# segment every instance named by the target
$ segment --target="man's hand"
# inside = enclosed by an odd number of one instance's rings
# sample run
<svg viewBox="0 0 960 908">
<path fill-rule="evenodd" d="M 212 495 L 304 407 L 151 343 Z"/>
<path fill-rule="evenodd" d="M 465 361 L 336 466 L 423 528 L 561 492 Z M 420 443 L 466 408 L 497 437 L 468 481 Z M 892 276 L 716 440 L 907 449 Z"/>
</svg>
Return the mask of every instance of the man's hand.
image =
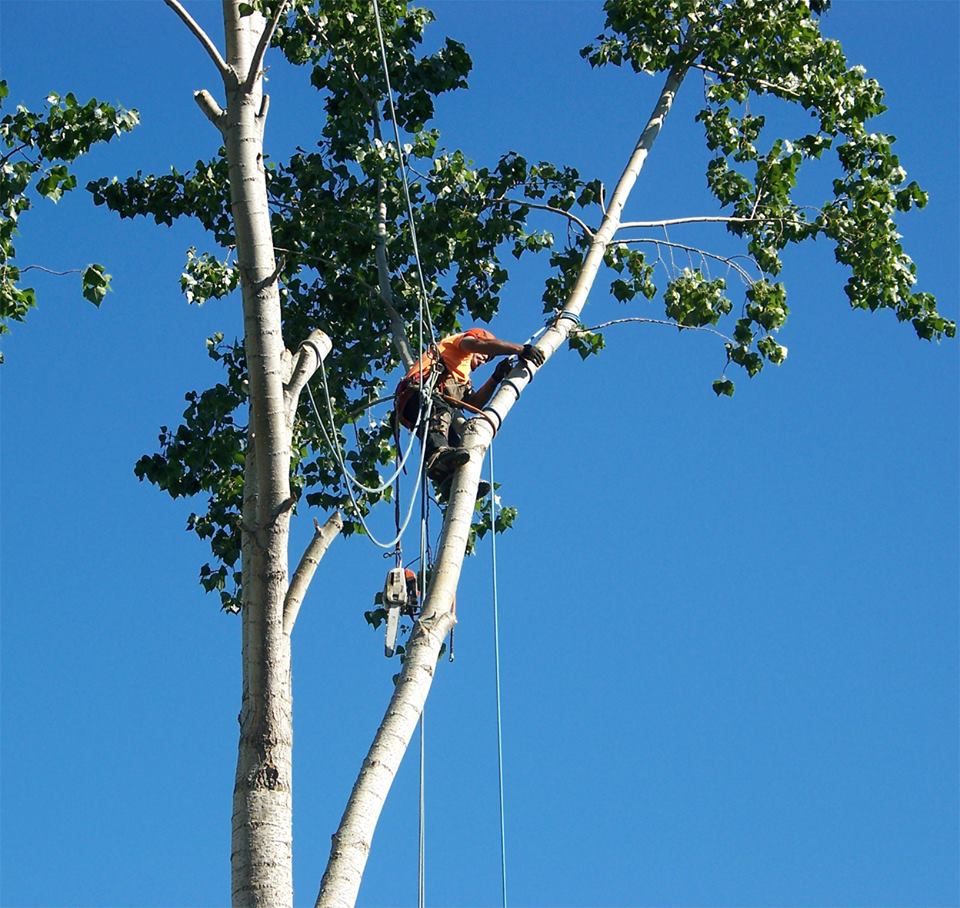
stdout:
<svg viewBox="0 0 960 908">
<path fill-rule="evenodd" d="M 499 362 L 496 367 L 493 374 L 494 379 L 498 384 L 507 376 L 514 366 L 512 358 L 506 357 Z"/>
<path fill-rule="evenodd" d="M 520 356 L 537 367 L 542 366 L 545 361 L 545 355 L 541 350 L 530 343 L 523 345 Z"/>
</svg>

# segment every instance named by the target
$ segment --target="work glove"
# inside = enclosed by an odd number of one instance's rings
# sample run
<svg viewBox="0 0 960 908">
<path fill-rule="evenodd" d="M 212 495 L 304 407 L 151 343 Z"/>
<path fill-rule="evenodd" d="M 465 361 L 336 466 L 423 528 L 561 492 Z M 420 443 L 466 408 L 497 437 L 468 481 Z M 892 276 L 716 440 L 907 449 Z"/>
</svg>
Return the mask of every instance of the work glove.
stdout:
<svg viewBox="0 0 960 908">
<path fill-rule="evenodd" d="M 537 367 L 542 366 L 545 361 L 545 356 L 543 352 L 533 345 L 528 343 L 523 346 L 520 356 Z"/>
<path fill-rule="evenodd" d="M 496 367 L 494 373 L 494 378 L 497 382 L 501 382 L 509 373 L 512 369 L 514 365 L 512 358 L 506 357 L 499 362 Z"/>
</svg>

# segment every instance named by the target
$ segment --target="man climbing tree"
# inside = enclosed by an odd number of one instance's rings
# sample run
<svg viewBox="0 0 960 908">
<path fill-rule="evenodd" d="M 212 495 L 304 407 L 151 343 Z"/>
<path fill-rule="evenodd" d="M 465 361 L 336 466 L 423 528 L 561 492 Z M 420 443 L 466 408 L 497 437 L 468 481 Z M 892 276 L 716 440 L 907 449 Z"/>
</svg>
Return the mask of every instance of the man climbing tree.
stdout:
<svg viewBox="0 0 960 908">
<path fill-rule="evenodd" d="M 386 711 L 333 841 L 317 904 L 349 907 L 356 899 L 378 817 L 422 711 L 447 630 L 471 529 L 484 455 L 533 376 L 565 343 L 585 355 L 602 348 L 603 335 L 580 326 L 581 314 L 597 278 L 606 278 L 617 301 L 661 300 L 663 321 L 683 331 L 708 330 L 723 337 L 724 372 L 712 385 L 719 396 L 734 393 L 725 366 L 743 368 L 750 377 L 787 358 L 778 334 L 787 320 L 786 288 L 778 280 L 783 250 L 804 240 L 827 239 L 850 274 L 845 293 L 856 309 L 890 309 L 922 338 L 936 339 L 956 332 L 929 294 L 914 291 L 915 267 L 900 245 L 893 216 L 926 202 L 892 151 L 893 140 L 864 125 L 883 110 L 881 88 L 820 33 L 817 15 L 826 4 L 794 0 L 607 0 L 605 30 L 583 54 L 593 66 L 626 64 L 639 74 L 661 74 L 659 94 L 612 191 L 571 169 L 506 153 L 491 167 L 473 167 L 463 153 L 443 150 L 431 122 L 436 95 L 464 86 L 471 61 L 452 39 L 431 55 L 418 53 L 430 13 L 401 2 L 223 2 L 226 42 L 223 54 L 178 0 L 167 0 L 214 64 L 220 101 L 201 89 L 195 99 L 212 126 L 209 148 L 221 150 L 190 172 L 92 182 L 93 199 L 127 217 L 148 215 L 165 224 L 182 215 L 198 218 L 227 256 L 190 252 L 182 283 L 193 302 L 242 290 L 244 340 L 209 339 L 209 354 L 226 371 L 222 384 L 188 395 L 183 426 L 161 430 L 159 451 L 138 461 L 136 473 L 173 495 L 206 496 L 206 510 L 190 517 L 189 528 L 211 543 L 212 561 L 200 569 L 201 582 L 243 621 L 243 678 L 233 817 L 233 899 L 239 905 L 292 905 L 292 722 L 291 633 L 317 563 L 338 531 L 355 532 L 389 487 L 378 472 L 394 455 L 389 421 L 358 428 L 347 457 L 340 454 L 356 412 L 385 387 L 401 364 L 422 377 L 432 338 L 414 352 L 410 339 L 426 308 L 438 334 L 447 397 L 492 410 L 454 438 L 449 406 L 429 426 L 430 471 L 449 496 L 429 586 Z M 721 213 L 667 212 L 655 219 L 628 221 L 624 207 L 684 83 L 693 72 L 702 76 L 703 105 L 697 116 L 712 155 L 706 180 Z M 269 98 L 263 91 L 264 57 L 272 43 L 295 65 L 307 66 L 326 113 L 317 147 L 265 165 Z M 549 326 L 533 348 L 455 329 L 463 317 L 490 323 L 509 275 L 503 260 L 543 251 L 550 255 L 542 302 Z M 335 511 L 309 542 L 294 572 L 287 574 L 291 521 L 309 506 Z M 766 119 L 749 108 L 750 97 L 801 109 L 814 120 L 797 133 L 768 135 Z M 317 328 L 336 340 L 322 380 L 329 403 L 329 426 L 297 405 L 326 352 Z M 828 198 L 796 199 L 799 171 L 835 150 Z M 470 371 L 489 356 L 519 355 L 506 389 L 504 363 L 477 391 L 469 390 Z M 723 243 L 644 234 L 690 224 L 720 226 Z M 743 279 L 736 307 L 723 277 L 710 275 L 710 261 Z M 408 423 L 431 399 L 418 391 L 399 408 Z M 550 214 L 568 227 L 560 241 L 533 219 Z M 678 248 L 689 254 L 689 268 L 669 267 L 660 253 Z M 396 129 L 396 142 L 385 142 L 380 130 L 385 116 Z M 409 180 L 411 162 L 426 172 Z"/>
<path fill-rule="evenodd" d="M 471 372 L 497 356 L 516 356 L 537 366 L 543 365 L 543 353 L 531 344 L 518 344 L 496 338 L 491 332 L 480 328 L 473 328 L 444 338 L 432 349 L 428 350 L 407 373 L 398 386 L 395 397 L 397 420 L 408 429 L 413 430 L 430 403 L 430 417 L 421 438 L 426 447 L 425 467 L 430 478 L 438 485 L 441 495 L 445 495 L 455 468 L 468 462 L 469 454 L 461 448 L 461 431 L 455 420 L 455 408 L 465 404 L 471 411 L 482 408 L 489 400 L 497 386 L 511 369 L 511 360 L 504 359 L 480 388 L 473 390 Z M 489 485 L 483 481 L 478 488 L 478 496 L 482 498 L 489 490 Z"/>
</svg>

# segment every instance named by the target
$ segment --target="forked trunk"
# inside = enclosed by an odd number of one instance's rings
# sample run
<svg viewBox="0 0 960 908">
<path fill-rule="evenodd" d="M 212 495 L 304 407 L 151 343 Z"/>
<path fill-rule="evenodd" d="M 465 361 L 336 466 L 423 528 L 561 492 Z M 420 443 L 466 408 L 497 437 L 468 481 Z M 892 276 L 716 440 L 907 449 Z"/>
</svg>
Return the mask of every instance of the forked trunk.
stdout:
<svg viewBox="0 0 960 908">
<path fill-rule="evenodd" d="M 379 815 L 418 721 L 431 686 L 443 639 L 453 623 L 452 605 L 465 554 L 483 460 L 493 436 L 492 424 L 500 425 L 532 377 L 526 366 L 517 366 L 486 408 L 493 422 L 480 418 L 470 421 L 464 443 L 472 456 L 455 474 L 445 517 L 433 577 L 421 615 L 406 646 L 404 664 L 388 707 L 356 781 L 339 827 L 333 838 L 330 857 L 316 902 L 317 908 L 351 908 L 355 903 Z M 620 225 L 623 207 L 669 111 L 686 70 L 680 64 L 669 74 L 656 106 L 617 185 L 600 229 L 596 232 L 577 281 L 563 310 L 571 318 L 559 317 L 536 344 L 548 359 L 563 343 L 587 299 L 603 259 L 604 252 Z"/>
</svg>

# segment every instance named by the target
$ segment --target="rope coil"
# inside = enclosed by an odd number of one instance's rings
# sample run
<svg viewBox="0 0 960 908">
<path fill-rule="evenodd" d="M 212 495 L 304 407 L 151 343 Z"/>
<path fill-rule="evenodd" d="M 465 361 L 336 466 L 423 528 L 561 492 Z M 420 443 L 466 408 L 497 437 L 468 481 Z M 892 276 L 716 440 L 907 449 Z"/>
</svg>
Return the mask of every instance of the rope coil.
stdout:
<svg viewBox="0 0 960 908">
<path fill-rule="evenodd" d="M 574 323 L 574 327 L 579 327 L 583 324 L 580 317 L 577 313 L 567 310 L 562 310 L 557 314 L 556 322 L 559 322 L 564 319 L 570 320 Z"/>
<path fill-rule="evenodd" d="M 325 370 L 321 362 L 321 374 L 324 393 L 334 435 L 332 439 L 328 434 L 315 402 L 309 383 L 307 383 L 308 396 L 325 440 L 333 453 L 335 461 L 343 477 L 347 480 L 346 487 L 358 519 L 373 544 L 380 548 L 391 550 L 395 547 L 404 534 L 412 516 L 417 499 L 413 494 L 405 517 L 395 536 L 388 542 L 381 541 L 373 532 L 365 520 L 353 490 L 354 485 L 372 494 L 377 494 L 391 484 L 397 477 L 412 449 L 413 442 L 417 437 L 416 431 L 411 434 L 411 439 L 403 460 L 391 480 L 377 489 L 363 485 L 347 469 L 339 443 L 336 439 L 336 425 L 326 379 Z M 417 484 L 424 472 L 425 446 L 421 446 L 417 472 Z M 427 420 L 432 409 L 432 398 L 427 397 L 426 404 L 417 423 L 418 428 L 422 420 Z"/>
</svg>

